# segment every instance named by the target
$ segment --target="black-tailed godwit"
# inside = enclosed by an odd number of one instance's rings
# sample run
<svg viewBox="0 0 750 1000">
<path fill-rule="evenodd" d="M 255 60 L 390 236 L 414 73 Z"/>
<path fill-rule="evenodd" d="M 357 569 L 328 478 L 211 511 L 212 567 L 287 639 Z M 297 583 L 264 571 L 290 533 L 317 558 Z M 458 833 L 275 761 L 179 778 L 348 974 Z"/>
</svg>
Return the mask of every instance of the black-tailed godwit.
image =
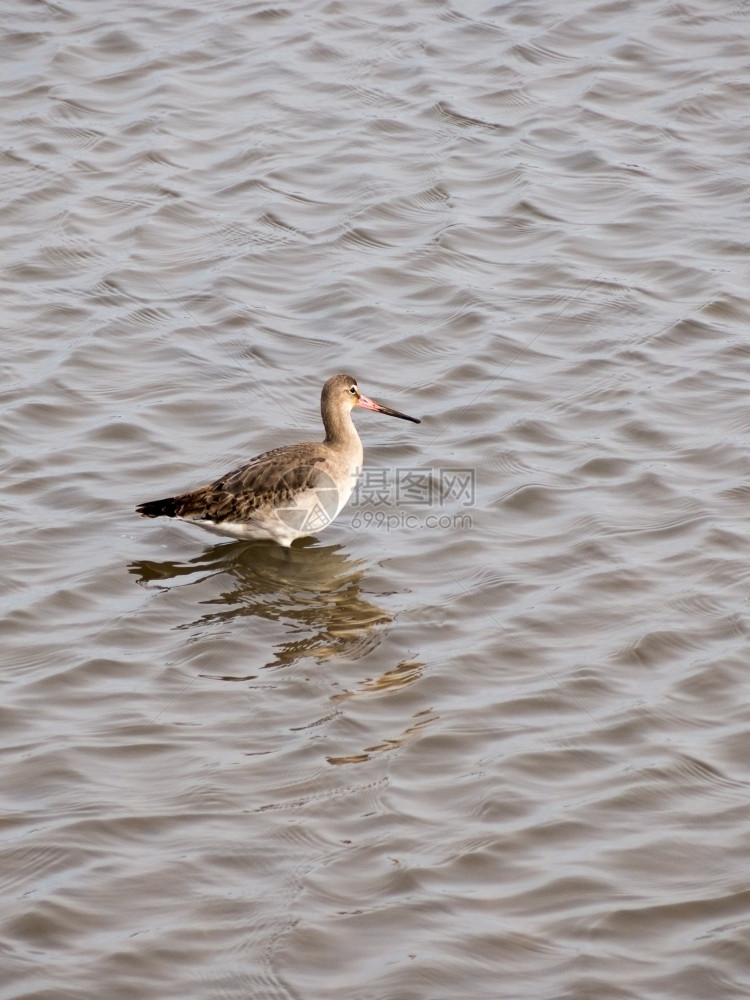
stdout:
<svg viewBox="0 0 750 1000">
<path fill-rule="evenodd" d="M 316 534 L 332 522 L 350 498 L 362 469 L 363 447 L 351 417 L 352 408 L 360 407 L 418 423 L 417 419 L 378 403 L 361 394 L 355 378 L 345 373 L 329 378 L 321 391 L 321 413 L 326 434 L 324 442 L 308 442 L 277 448 L 259 455 L 245 465 L 226 474 L 210 484 L 176 496 L 140 504 L 135 510 L 143 516 L 152 518 L 164 516 L 195 524 L 211 531 L 246 540 L 271 539 L 286 547 L 299 537 Z"/>
</svg>

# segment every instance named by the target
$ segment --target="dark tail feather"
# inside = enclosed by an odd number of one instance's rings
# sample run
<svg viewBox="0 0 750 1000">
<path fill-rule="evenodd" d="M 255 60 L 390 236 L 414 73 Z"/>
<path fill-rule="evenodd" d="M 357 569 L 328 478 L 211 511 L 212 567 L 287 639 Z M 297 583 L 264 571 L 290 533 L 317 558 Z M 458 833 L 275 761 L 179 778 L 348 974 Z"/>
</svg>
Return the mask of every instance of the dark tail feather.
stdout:
<svg viewBox="0 0 750 1000">
<path fill-rule="evenodd" d="M 136 506 L 136 512 L 145 517 L 153 518 L 161 516 L 172 517 L 177 516 L 178 504 L 177 498 L 171 497 L 159 500 L 145 502 Z"/>
</svg>

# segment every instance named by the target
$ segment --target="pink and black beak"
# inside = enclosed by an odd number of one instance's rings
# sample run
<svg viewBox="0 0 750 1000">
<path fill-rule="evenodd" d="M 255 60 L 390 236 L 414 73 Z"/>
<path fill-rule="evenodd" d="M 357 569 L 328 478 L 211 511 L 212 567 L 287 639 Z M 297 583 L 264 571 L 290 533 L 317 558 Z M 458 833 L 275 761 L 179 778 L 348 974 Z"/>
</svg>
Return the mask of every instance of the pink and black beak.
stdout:
<svg viewBox="0 0 750 1000">
<path fill-rule="evenodd" d="M 421 420 L 405 414 L 383 405 L 360 394 L 355 405 L 356 406 L 413 422 L 419 424 Z"/>
</svg>

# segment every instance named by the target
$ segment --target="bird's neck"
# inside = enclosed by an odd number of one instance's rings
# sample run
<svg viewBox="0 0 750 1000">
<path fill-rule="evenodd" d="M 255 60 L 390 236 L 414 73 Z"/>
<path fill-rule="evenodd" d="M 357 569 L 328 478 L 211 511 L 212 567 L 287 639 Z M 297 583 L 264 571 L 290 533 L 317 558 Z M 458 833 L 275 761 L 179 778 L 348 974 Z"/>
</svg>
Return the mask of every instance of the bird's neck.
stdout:
<svg viewBox="0 0 750 1000">
<path fill-rule="evenodd" d="M 325 444 L 339 448 L 361 448 L 360 440 L 349 410 L 322 410 L 322 418 L 326 433 Z"/>
</svg>

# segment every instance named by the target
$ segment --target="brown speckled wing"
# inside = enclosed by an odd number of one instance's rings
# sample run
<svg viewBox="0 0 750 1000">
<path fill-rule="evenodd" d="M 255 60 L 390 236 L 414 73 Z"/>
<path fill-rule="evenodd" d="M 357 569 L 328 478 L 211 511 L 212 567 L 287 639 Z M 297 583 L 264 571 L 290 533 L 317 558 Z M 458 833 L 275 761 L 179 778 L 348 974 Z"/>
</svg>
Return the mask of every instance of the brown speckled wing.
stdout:
<svg viewBox="0 0 750 1000">
<path fill-rule="evenodd" d="M 177 516 L 197 520 L 244 522 L 259 510 L 281 506 L 292 501 L 297 493 L 319 486 L 328 480 L 322 468 L 328 456 L 324 445 L 313 442 L 271 450 L 255 458 L 245 465 L 222 476 L 211 484 L 181 495 L 175 498 L 175 512 Z"/>
</svg>

